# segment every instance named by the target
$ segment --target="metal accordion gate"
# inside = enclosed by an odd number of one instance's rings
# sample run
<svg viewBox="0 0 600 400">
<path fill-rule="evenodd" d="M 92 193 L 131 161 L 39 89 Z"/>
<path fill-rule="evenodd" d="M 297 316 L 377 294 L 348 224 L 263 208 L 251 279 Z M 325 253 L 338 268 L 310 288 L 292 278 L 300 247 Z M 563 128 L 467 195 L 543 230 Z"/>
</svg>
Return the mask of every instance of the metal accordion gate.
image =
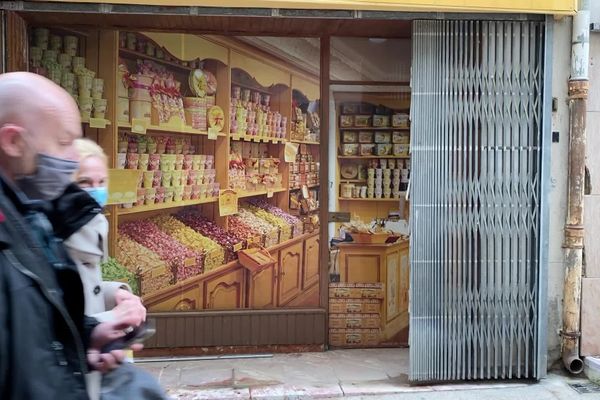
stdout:
<svg viewBox="0 0 600 400">
<path fill-rule="evenodd" d="M 541 363 L 545 363 L 540 342 L 540 303 L 547 300 L 540 295 L 540 225 L 543 113 L 545 23 L 541 21 L 436 21 L 420 20 L 413 23 L 412 104 L 411 110 L 412 170 L 410 194 L 411 204 L 410 380 L 417 383 L 484 379 L 540 378 Z"/>
</svg>

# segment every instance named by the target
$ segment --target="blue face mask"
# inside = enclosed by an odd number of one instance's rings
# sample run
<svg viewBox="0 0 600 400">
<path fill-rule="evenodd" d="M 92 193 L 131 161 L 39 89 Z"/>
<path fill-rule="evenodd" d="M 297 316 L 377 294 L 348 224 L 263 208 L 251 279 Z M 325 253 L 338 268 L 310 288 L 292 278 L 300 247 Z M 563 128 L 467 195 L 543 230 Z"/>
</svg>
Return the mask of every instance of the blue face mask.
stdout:
<svg viewBox="0 0 600 400">
<path fill-rule="evenodd" d="M 108 198 L 108 191 L 106 187 L 96 187 L 92 188 L 86 188 L 84 189 L 102 208 L 106 205 Z"/>
</svg>

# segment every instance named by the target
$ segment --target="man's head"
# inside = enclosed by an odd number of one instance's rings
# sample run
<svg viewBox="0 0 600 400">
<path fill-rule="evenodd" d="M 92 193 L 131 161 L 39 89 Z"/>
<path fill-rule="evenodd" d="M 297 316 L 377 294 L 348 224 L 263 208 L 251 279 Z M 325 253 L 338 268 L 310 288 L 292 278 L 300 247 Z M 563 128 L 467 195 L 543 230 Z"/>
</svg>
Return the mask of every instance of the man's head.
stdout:
<svg viewBox="0 0 600 400">
<path fill-rule="evenodd" d="M 58 179 L 55 186 L 54 180 L 62 174 L 52 172 L 72 168 L 70 162 L 79 160 L 72 142 L 82 135 L 81 124 L 77 105 L 68 93 L 48 79 L 35 74 L 23 72 L 0 74 L 0 169 L 6 178 L 17 182 L 32 197 L 47 198 L 59 194 L 64 188 L 59 187 L 63 179 Z M 32 186 L 43 186 L 43 190 L 38 190 Z M 29 187 L 36 189 L 30 193 Z"/>
</svg>

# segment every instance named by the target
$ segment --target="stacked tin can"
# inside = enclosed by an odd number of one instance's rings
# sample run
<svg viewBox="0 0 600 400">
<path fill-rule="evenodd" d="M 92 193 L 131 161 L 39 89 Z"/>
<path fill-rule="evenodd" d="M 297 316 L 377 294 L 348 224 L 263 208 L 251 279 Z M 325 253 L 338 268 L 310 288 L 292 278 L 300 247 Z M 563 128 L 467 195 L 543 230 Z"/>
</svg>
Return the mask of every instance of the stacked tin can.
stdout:
<svg viewBox="0 0 600 400">
<path fill-rule="evenodd" d="M 370 167 L 367 171 L 367 197 L 370 198 L 374 198 L 375 196 L 375 169 Z"/>
</svg>

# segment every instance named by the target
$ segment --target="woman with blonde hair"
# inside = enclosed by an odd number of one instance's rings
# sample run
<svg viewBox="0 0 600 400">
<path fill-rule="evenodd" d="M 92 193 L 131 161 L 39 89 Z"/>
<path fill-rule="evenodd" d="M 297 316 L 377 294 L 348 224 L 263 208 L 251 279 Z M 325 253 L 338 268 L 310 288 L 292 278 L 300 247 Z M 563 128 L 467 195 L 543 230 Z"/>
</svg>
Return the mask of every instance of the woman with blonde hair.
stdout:
<svg viewBox="0 0 600 400">
<path fill-rule="evenodd" d="M 106 282 L 102 280 L 101 264 L 107 257 L 108 220 L 101 212 L 108 200 L 108 177 L 107 156 L 99 145 L 88 139 L 76 139 L 74 144 L 79 154 L 79 168 L 74 177 L 75 184 L 88 193 L 91 198 L 97 203 L 97 207 L 88 207 L 78 216 L 70 216 L 71 228 L 63 236 L 65 248 L 77 266 L 83 284 L 85 303 L 85 314 L 94 317 L 101 322 L 114 320 L 116 316 L 127 315 L 135 318 L 140 324 L 146 319 L 146 310 L 139 297 L 132 294 L 129 285 L 121 282 Z M 165 398 L 161 388 L 149 374 L 127 363 L 103 376 L 98 372 L 90 372 L 86 378 L 89 396 L 92 400 L 101 399 L 135 398 L 140 399 L 161 399 Z"/>
</svg>

